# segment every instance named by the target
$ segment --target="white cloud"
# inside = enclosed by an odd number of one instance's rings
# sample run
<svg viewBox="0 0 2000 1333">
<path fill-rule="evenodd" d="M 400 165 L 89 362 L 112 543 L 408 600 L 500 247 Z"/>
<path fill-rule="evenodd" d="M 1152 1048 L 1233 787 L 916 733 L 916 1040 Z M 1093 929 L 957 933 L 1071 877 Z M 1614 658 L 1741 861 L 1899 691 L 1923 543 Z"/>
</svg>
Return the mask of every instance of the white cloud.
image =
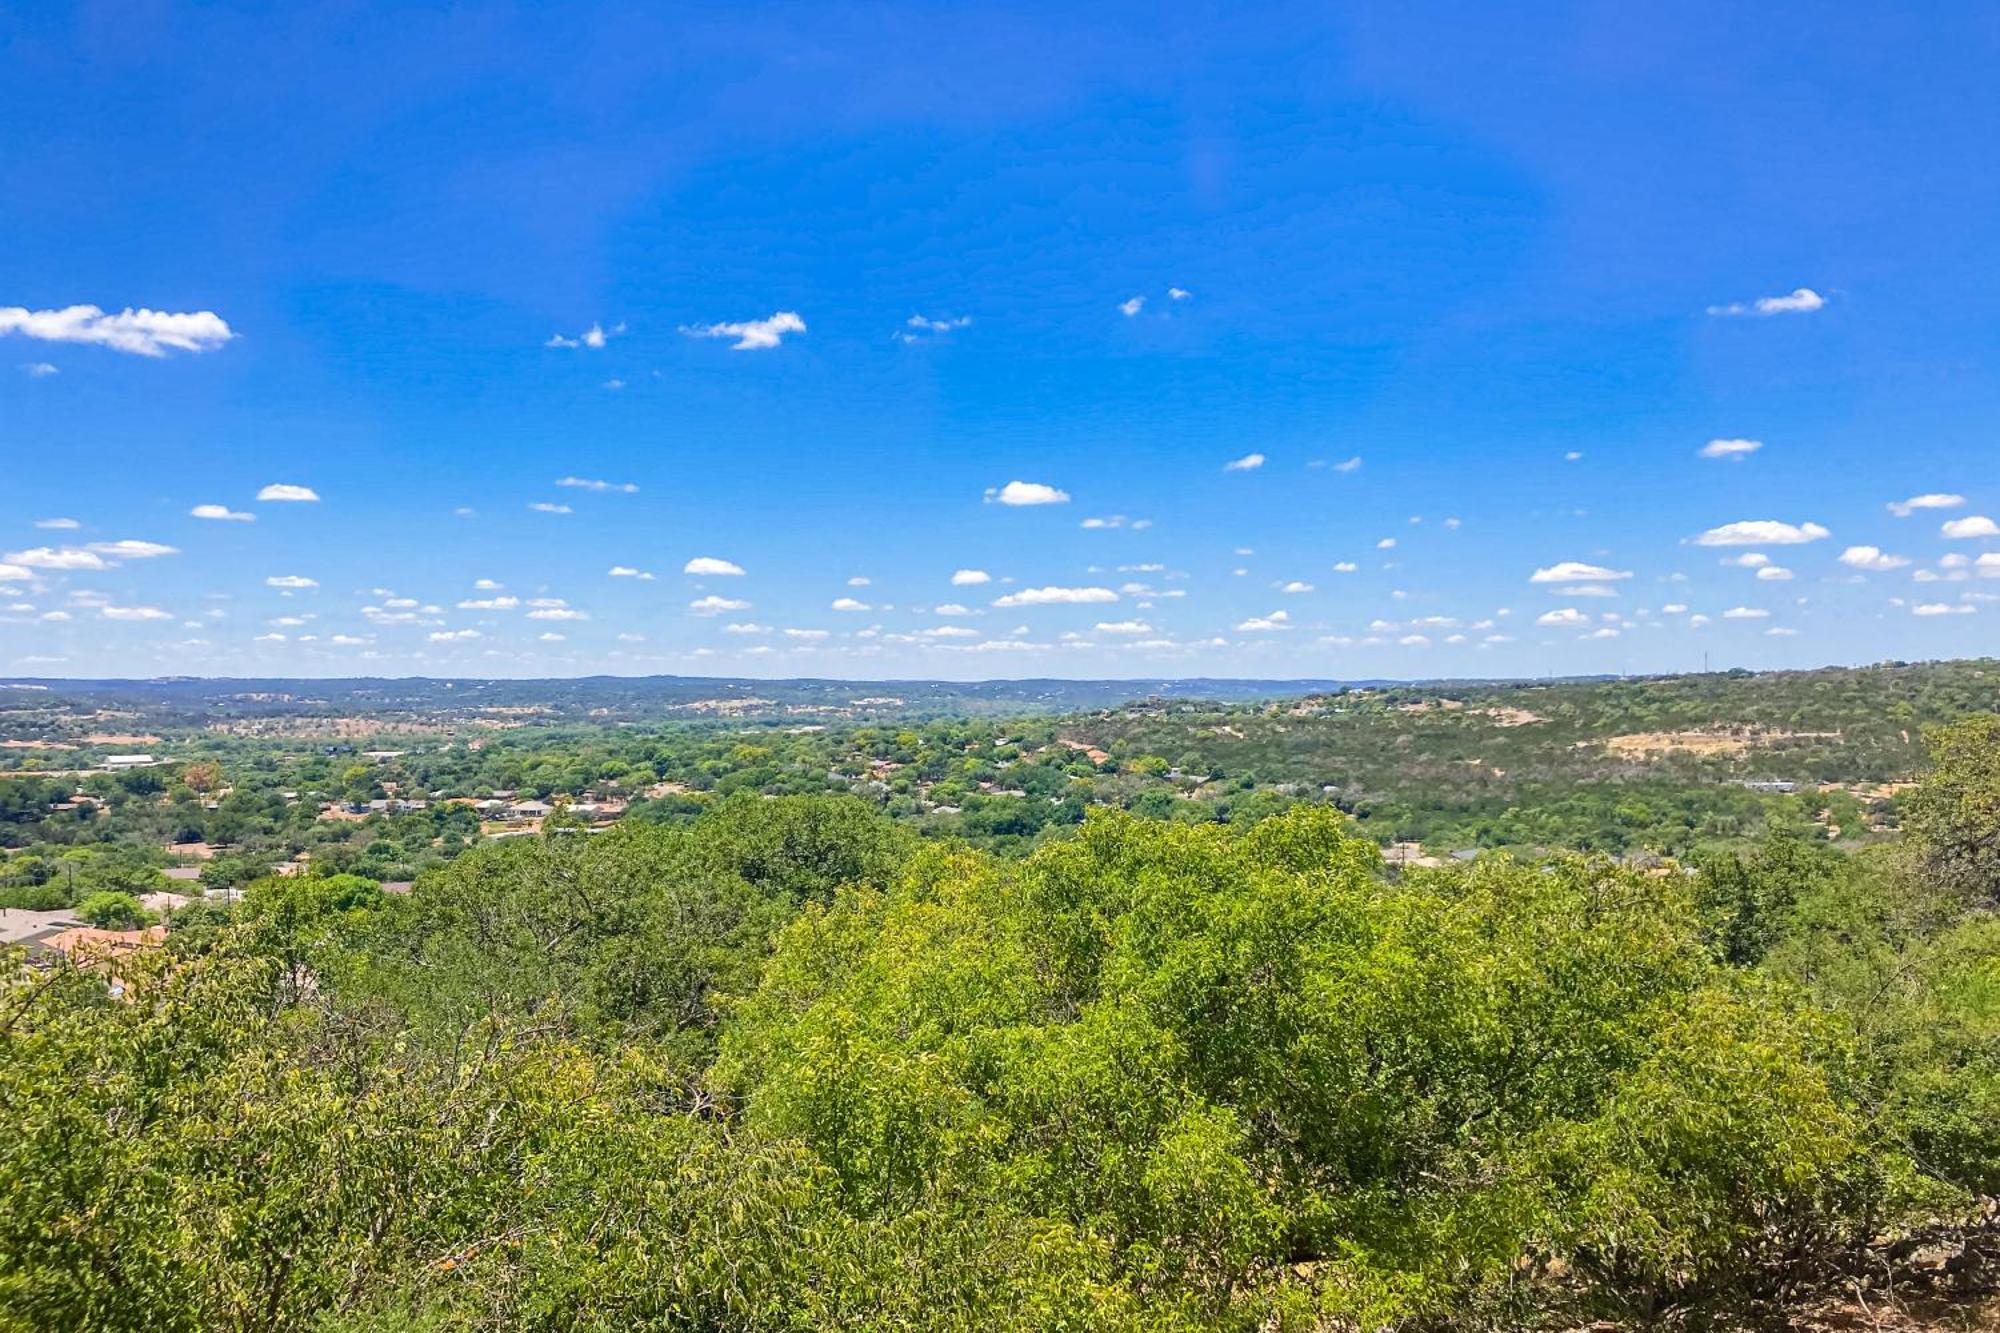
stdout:
<svg viewBox="0 0 2000 1333">
<path fill-rule="evenodd" d="M 995 489 L 989 488 L 985 497 L 988 502 L 1011 506 L 1030 506 L 1063 503 L 1067 503 L 1071 497 L 1067 492 L 1045 484 L 1012 480 L 1002 487 Z"/>
<path fill-rule="evenodd" d="M 1697 453 L 1703 459 L 1741 461 L 1763 447 L 1761 441 L 1737 438 L 1710 439 Z"/>
<path fill-rule="evenodd" d="M 25 580 L 34 576 L 29 568 L 18 564 L 6 563 L 0 563 L 0 582 Z"/>
<path fill-rule="evenodd" d="M 1969 614 L 1975 612 L 1976 608 L 1969 604 L 1930 603 L 1918 605 L 1912 608 L 1912 613 L 1917 616 L 1928 617 L 1957 614 Z"/>
<path fill-rule="evenodd" d="M 912 314 L 905 323 L 907 328 L 930 333 L 944 333 L 969 326 L 973 322 L 970 316 L 935 318 L 928 318 L 920 314 Z"/>
<path fill-rule="evenodd" d="M 742 576 L 746 573 L 743 568 L 730 561 L 710 556 L 701 556 L 690 559 L 684 566 L 683 572 L 690 575 L 705 576 Z"/>
<path fill-rule="evenodd" d="M 1576 608 L 1562 608 L 1547 612 L 1538 617 L 1536 623 L 1540 625 L 1556 627 L 1581 626 L 1590 623 L 1590 617 Z"/>
<path fill-rule="evenodd" d="M 261 502 L 318 502 L 320 497 L 312 488 L 291 484 L 275 483 L 264 486 L 258 493 L 256 499 Z"/>
<path fill-rule="evenodd" d="M 1760 552 L 1746 552 L 1723 558 L 1720 563 L 1727 566 L 1756 569 L 1772 564 L 1769 556 Z"/>
<path fill-rule="evenodd" d="M 146 606 L 125 607 L 112 605 L 104 605 L 99 608 L 99 615 L 104 618 L 117 621 L 136 622 L 170 620 L 175 618 L 171 612 L 158 608 Z"/>
<path fill-rule="evenodd" d="M 517 597 L 508 595 L 493 598 L 460 600 L 457 604 L 457 609 L 479 611 L 498 611 L 519 609 L 520 601 Z"/>
<path fill-rule="evenodd" d="M 90 543 L 87 549 L 98 554 L 111 557 L 116 560 L 132 560 L 157 558 L 179 554 L 178 548 L 160 543 L 128 539 L 115 541 Z"/>
<path fill-rule="evenodd" d="M 198 504 L 190 510 L 190 516 L 200 519 L 218 521 L 251 522 L 255 521 L 255 516 L 248 512 L 230 510 L 227 506 L 220 504 Z"/>
<path fill-rule="evenodd" d="M 811 628 L 786 628 L 783 632 L 786 637 L 808 641 L 821 641 L 830 637 L 831 632 L 825 629 Z"/>
<path fill-rule="evenodd" d="M 481 632 L 475 629 L 464 629 L 437 631 L 431 632 L 428 636 L 429 641 L 442 643 L 466 641 L 482 637 Z"/>
<path fill-rule="evenodd" d="M 98 571 L 110 568 L 109 563 L 96 552 L 78 547 L 65 547 L 55 548 L 44 546 L 8 553 L 0 558 L 4 563 L 35 569 L 67 571 L 82 570 Z"/>
<path fill-rule="evenodd" d="M 1146 299 L 1142 296 L 1134 296 L 1120 303 L 1118 308 L 1123 315 L 1129 318 L 1137 315 L 1143 308 Z"/>
<path fill-rule="evenodd" d="M 552 335 L 544 345 L 548 347 L 573 349 L 582 348 L 601 350 L 607 345 L 609 337 L 625 333 L 626 325 L 622 322 L 612 328 L 608 333 L 599 323 L 593 322 L 590 328 L 575 337 L 569 337 L 559 334 Z"/>
<path fill-rule="evenodd" d="M 1397 539 L 1390 537 L 1379 540 L 1376 544 L 1376 548 L 1382 550 L 1394 549 L 1397 545 Z"/>
<path fill-rule="evenodd" d="M 808 327 L 796 312 L 780 311 L 765 319 L 757 320 L 682 326 L 679 332 L 692 337 L 737 339 L 731 346 L 736 350 L 757 350 L 777 348 L 786 334 L 804 334 Z"/>
<path fill-rule="evenodd" d="M 265 584 L 270 587 L 281 589 L 314 589 L 320 586 L 316 580 L 308 577 L 296 575 L 266 577 Z"/>
<path fill-rule="evenodd" d="M 1974 539 L 2000 536 L 2000 524 L 1982 514 L 1946 521 L 1940 529 L 1941 536 L 1948 539 Z"/>
<path fill-rule="evenodd" d="M 1363 464 L 1362 456 L 1356 455 L 1332 465 L 1332 470 L 1341 473 L 1351 473 L 1360 469 Z"/>
<path fill-rule="evenodd" d="M 1810 542 L 1830 536 L 1830 532 L 1819 524 L 1808 522 L 1797 525 L 1774 520 L 1749 520 L 1730 523 L 1706 531 L 1692 539 L 1694 544 L 1704 546 L 1786 545 Z"/>
<path fill-rule="evenodd" d="M 716 595 L 709 595 L 689 603 L 690 610 L 698 615 L 714 615 L 726 612 L 749 609 L 751 604 L 744 600 L 724 598 Z"/>
<path fill-rule="evenodd" d="M 871 585 L 872 580 L 865 576 L 856 575 L 849 578 L 845 581 L 848 587 L 866 587 Z"/>
<path fill-rule="evenodd" d="M 955 571 L 951 577 L 950 581 L 953 586 L 981 585 L 990 582 L 990 576 L 985 570 L 971 569 L 960 569 Z"/>
<path fill-rule="evenodd" d="M 654 575 L 650 572 L 633 567 L 618 565 L 610 568 L 607 572 L 609 577 L 624 578 L 631 578 L 642 581 L 653 581 Z"/>
<path fill-rule="evenodd" d="M 545 632 L 537 636 L 538 642 L 562 642 L 566 640 L 566 636 L 562 634 L 550 631 L 551 632 Z"/>
<path fill-rule="evenodd" d="M 1794 576 L 1791 570 L 1775 565 L 1768 565 L 1757 570 L 1756 576 L 1759 580 L 1768 581 L 1790 581 Z"/>
<path fill-rule="evenodd" d="M 1624 580 L 1632 577 L 1631 571 L 1620 571 L 1597 565 L 1573 560 L 1560 562 L 1549 567 L 1536 569 L 1531 575 L 1529 581 L 1534 584 L 1601 582 Z"/>
<path fill-rule="evenodd" d="M 1287 594 L 1305 594 L 1315 591 L 1314 585 L 1300 580 L 1292 580 L 1281 585 L 1280 591 Z"/>
<path fill-rule="evenodd" d="M 639 488 L 635 482 L 616 483 L 605 480 L 581 478 L 574 476 L 566 476 L 557 480 L 554 484 L 559 487 L 580 489 L 595 492 L 614 492 L 630 494 L 638 492 Z"/>
<path fill-rule="evenodd" d="M 1604 626 L 1596 629 L 1587 634 L 1579 636 L 1581 640 L 1606 640 L 1620 637 L 1620 632 L 1616 627 Z"/>
<path fill-rule="evenodd" d="M 566 504 L 546 502 L 532 502 L 526 507 L 531 511 L 557 515 L 568 515 L 573 513 L 572 507 Z"/>
<path fill-rule="evenodd" d="M 1223 471 L 1246 471 L 1255 470 L 1262 467 L 1267 460 L 1265 454 L 1253 452 L 1228 462 L 1223 466 Z"/>
<path fill-rule="evenodd" d="M 45 341 L 98 345 L 137 355 L 160 357 L 173 350 L 201 353 L 218 347 L 236 336 L 223 319 L 211 312 L 176 313 L 128 308 L 115 316 L 94 305 L 74 305 L 67 308 L 31 311 L 23 307 L 0 307 L 0 336 L 14 334 Z"/>
<path fill-rule="evenodd" d="M 1906 557 L 1888 554 L 1878 547 L 1870 545 L 1857 545 L 1846 548 L 1839 557 L 1840 562 L 1855 568 L 1876 572 L 1885 572 L 1906 566 L 1911 562 Z"/>
<path fill-rule="evenodd" d="M 19 368 L 22 372 L 32 378 L 40 379 L 54 376 L 60 374 L 60 369 L 52 363 L 44 361 L 23 363 Z"/>
<path fill-rule="evenodd" d="M 589 619 L 589 615 L 581 610 L 565 607 L 544 607 L 528 612 L 527 619 L 543 621 L 581 621 Z"/>
<path fill-rule="evenodd" d="M 81 523 L 74 518 L 62 517 L 52 517 L 35 521 L 34 525 L 37 529 L 50 530 L 75 530 L 81 528 Z"/>
<path fill-rule="evenodd" d="M 1764 619 L 1769 617 L 1770 612 L 1764 609 L 1740 606 L 1727 609 L 1723 614 L 1723 619 L 1738 620 Z"/>
<path fill-rule="evenodd" d="M 1090 604 L 1116 602 L 1119 595 L 1109 589 L 1101 587 L 1071 587 L 1047 586 L 1038 588 L 1026 588 L 994 600 L 993 606 L 1004 608 L 1040 605 L 1065 604 Z"/>
<path fill-rule="evenodd" d="M 1115 622 L 1098 622 L 1094 627 L 1097 632 L 1109 634 L 1124 635 L 1150 634 L 1154 631 L 1149 624 L 1138 620 L 1127 620 Z"/>
<path fill-rule="evenodd" d="M 869 605 L 853 598 L 844 596 L 836 599 L 830 604 L 830 609 L 842 612 L 864 612 L 872 609 Z"/>
<path fill-rule="evenodd" d="M 1966 496 L 1950 493 L 1927 493 L 1914 496 L 1904 500 L 1888 502 L 1887 508 L 1895 517 L 1906 518 L 1920 510 L 1948 509 L 1963 506 L 1966 502 Z"/>
<path fill-rule="evenodd" d="M 1824 307 L 1826 299 L 1811 289 L 1802 287 L 1786 295 L 1760 298 L 1750 302 L 1738 302 L 1707 307 L 1707 313 L 1714 316 L 1767 316 L 1785 313 L 1800 313 L 1816 311 Z"/>
<path fill-rule="evenodd" d="M 1289 613 L 1283 610 L 1276 610 L 1265 616 L 1248 618 L 1234 626 L 1239 632 L 1271 632 L 1291 629 Z"/>
<path fill-rule="evenodd" d="M 480 578 L 475 580 L 473 585 L 476 590 L 487 591 L 493 591 L 501 589 L 504 585 L 497 581 L 490 578 Z"/>
<path fill-rule="evenodd" d="M 770 627 L 753 622 L 729 623 L 723 627 L 725 633 L 737 635 L 762 635 L 770 632 Z"/>
</svg>

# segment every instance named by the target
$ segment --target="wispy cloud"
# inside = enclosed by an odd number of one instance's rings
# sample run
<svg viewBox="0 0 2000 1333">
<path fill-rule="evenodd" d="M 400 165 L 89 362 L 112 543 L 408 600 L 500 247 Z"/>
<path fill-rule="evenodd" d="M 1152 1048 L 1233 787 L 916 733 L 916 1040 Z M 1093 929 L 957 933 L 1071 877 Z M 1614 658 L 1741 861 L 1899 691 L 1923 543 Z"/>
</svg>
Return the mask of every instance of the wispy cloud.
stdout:
<svg viewBox="0 0 2000 1333">
<path fill-rule="evenodd" d="M 1760 298 L 1749 302 L 1738 302 L 1707 307 L 1707 314 L 1714 316 L 1768 316 L 1789 313 L 1805 313 L 1820 310 L 1827 304 L 1825 298 L 1811 289 L 1802 287 L 1784 295 Z"/>
<path fill-rule="evenodd" d="M 1707 530 L 1692 539 L 1693 544 L 1703 546 L 1731 546 L 1800 544 L 1822 539 L 1831 535 L 1828 529 L 1816 523 L 1793 524 L 1774 520 L 1748 520 L 1726 524 Z"/>
<path fill-rule="evenodd" d="M 568 515 L 573 513 L 572 507 L 566 504 L 547 502 L 532 502 L 526 507 L 531 511 L 556 515 Z"/>
<path fill-rule="evenodd" d="M 178 548 L 162 543 L 130 539 L 123 540 L 89 543 L 87 549 L 95 553 L 121 561 L 152 559 L 180 554 Z"/>
<path fill-rule="evenodd" d="M 55 376 L 60 373 L 59 367 L 50 362 L 42 361 L 23 363 L 19 368 L 22 372 L 30 377 L 39 379 Z"/>
<path fill-rule="evenodd" d="M 616 483 L 605 480 L 589 479 L 572 476 L 566 476 L 553 483 L 559 487 L 579 489 L 594 492 L 636 493 L 640 489 L 635 482 Z"/>
<path fill-rule="evenodd" d="M 1710 439 L 1697 453 L 1703 459 L 1734 461 L 1740 462 L 1763 447 L 1762 441 L 1737 438 Z"/>
<path fill-rule="evenodd" d="M 553 334 L 544 345 L 553 348 L 602 350 L 606 345 L 610 337 L 624 334 L 626 326 L 622 321 L 607 332 L 599 323 L 594 322 L 586 331 L 574 337 L 568 337 L 561 334 Z"/>
<path fill-rule="evenodd" d="M 1134 317 L 1140 313 L 1145 303 L 1145 297 L 1136 295 L 1119 304 L 1118 308 L 1123 315 L 1128 318 Z"/>
<path fill-rule="evenodd" d="M 1107 588 L 1092 586 L 1076 587 L 1046 586 L 1038 588 L 1028 588 L 1002 596 L 991 603 L 996 607 L 1003 608 L 1048 605 L 1109 603 L 1119 601 L 1118 594 Z"/>
<path fill-rule="evenodd" d="M 94 305 L 74 305 L 66 308 L 31 311 L 23 307 L 0 307 L 0 336 L 13 334 L 44 341 L 97 345 L 136 355 L 161 358 L 170 351 L 203 352 L 220 347 L 236 336 L 227 323 L 213 312 L 174 313 L 128 308 L 113 315 Z"/>
<path fill-rule="evenodd" d="M 973 322 L 970 316 L 934 318 L 914 313 L 905 322 L 905 327 L 896 333 L 897 340 L 906 343 L 916 343 L 930 340 L 969 326 Z"/>
<path fill-rule="evenodd" d="M 807 325 L 796 312 L 780 311 L 765 319 L 680 326 L 680 332 L 688 336 L 706 338 L 733 338 L 732 348 L 736 350 L 761 350 L 779 347 L 785 335 L 807 333 Z"/>
<path fill-rule="evenodd" d="M 1535 570 L 1528 581 L 1537 584 L 1599 583 L 1632 578 L 1631 571 L 1616 570 L 1600 565 L 1571 560 Z"/>
<path fill-rule="evenodd" d="M 1966 502 L 1966 497 L 1958 494 L 1944 493 L 1928 493 L 1910 497 L 1906 500 L 1889 502 L 1887 508 L 1897 518 L 1906 518 L 1921 510 L 1936 510 L 1962 507 Z"/>
<path fill-rule="evenodd" d="M 66 517 L 51 517 L 34 521 L 34 526 L 39 529 L 50 530 L 75 530 L 81 528 L 81 523 L 77 519 Z"/>
<path fill-rule="evenodd" d="M 318 582 L 310 577 L 296 575 L 269 576 L 264 580 L 267 586 L 278 589 L 295 590 L 314 589 L 319 587 Z"/>
<path fill-rule="evenodd" d="M 750 609 L 751 604 L 747 600 L 731 599 L 715 595 L 709 595 L 689 603 L 689 609 L 697 615 L 710 616 L 728 612 Z"/>
<path fill-rule="evenodd" d="M 1261 468 L 1267 460 L 1263 453 L 1253 452 L 1224 463 L 1223 471 L 1249 471 Z"/>
<path fill-rule="evenodd" d="M 0 562 L 24 568 L 54 571 L 98 571 L 111 567 L 99 553 L 80 547 L 57 547 L 41 546 L 7 553 L 0 557 Z"/>
</svg>

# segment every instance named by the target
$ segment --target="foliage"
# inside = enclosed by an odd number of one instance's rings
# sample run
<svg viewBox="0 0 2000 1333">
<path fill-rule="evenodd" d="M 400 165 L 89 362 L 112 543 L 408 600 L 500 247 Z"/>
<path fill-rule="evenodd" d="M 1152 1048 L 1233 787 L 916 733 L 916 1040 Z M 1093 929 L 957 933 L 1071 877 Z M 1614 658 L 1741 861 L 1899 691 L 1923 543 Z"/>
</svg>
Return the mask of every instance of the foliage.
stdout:
<svg viewBox="0 0 2000 1333">
<path fill-rule="evenodd" d="M 1876 1238 L 1961 1219 L 2000 1188 L 2000 918 L 1977 888 L 1982 725 L 1935 739 L 1940 789 L 1913 798 L 1912 845 L 1837 852 L 1800 820 L 1703 859 L 1699 874 L 1569 850 L 1389 869 L 1364 825 L 1311 792 L 1199 773 L 1138 748 L 1100 763 L 1055 740 L 944 725 L 856 729 L 858 785 L 916 770 L 998 828 L 981 847 L 877 799 L 778 792 L 783 739 L 690 742 L 714 764 L 698 807 L 597 828 L 573 815 L 429 860 L 408 893 L 385 892 L 355 843 L 314 842 L 309 874 L 272 875 L 247 855 L 217 877 L 244 886 L 239 903 L 213 895 L 169 917 L 167 944 L 105 965 L 9 964 L 0 1008 L 0 1328 L 283 1330 L 766 1328 L 1271 1329 L 1567 1328 L 1596 1319 L 1726 1324 L 1823 1277 Z M 11 888 L 55 891 L 92 914 L 159 871 L 155 852 L 110 840 L 17 853 Z M 427 847 L 469 816 L 421 810 L 404 817 Z"/>
</svg>

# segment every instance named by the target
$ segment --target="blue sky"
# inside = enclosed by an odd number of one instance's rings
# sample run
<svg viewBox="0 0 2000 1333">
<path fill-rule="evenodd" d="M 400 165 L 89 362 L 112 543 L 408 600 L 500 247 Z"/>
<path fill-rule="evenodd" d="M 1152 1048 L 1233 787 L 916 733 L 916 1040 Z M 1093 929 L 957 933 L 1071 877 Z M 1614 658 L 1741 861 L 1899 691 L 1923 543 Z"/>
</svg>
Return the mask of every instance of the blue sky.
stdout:
<svg viewBox="0 0 2000 1333">
<path fill-rule="evenodd" d="M 1983 6 L 1543 6 L 743 5 L 690 17 L 651 6 L 191 6 L 123 1 L 0 13 L 0 652 L 0 673 L 41 676 L 673 673 L 848 676 L 1450 676 L 1772 667 L 2000 650 L 2000 279 L 1996 15 Z"/>
</svg>

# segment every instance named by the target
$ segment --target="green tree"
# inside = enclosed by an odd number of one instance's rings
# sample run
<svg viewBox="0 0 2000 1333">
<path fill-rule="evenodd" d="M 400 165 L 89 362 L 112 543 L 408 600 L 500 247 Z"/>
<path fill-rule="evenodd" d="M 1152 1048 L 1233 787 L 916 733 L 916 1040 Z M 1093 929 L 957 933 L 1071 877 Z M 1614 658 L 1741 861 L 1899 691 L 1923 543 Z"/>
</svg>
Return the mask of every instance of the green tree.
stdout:
<svg viewBox="0 0 2000 1333">
<path fill-rule="evenodd" d="M 94 927 L 112 930 L 132 930 L 144 924 L 147 915 L 137 899 L 129 894 L 116 891 L 99 891 L 90 894 L 78 902 L 74 910 L 78 919 Z"/>
</svg>

